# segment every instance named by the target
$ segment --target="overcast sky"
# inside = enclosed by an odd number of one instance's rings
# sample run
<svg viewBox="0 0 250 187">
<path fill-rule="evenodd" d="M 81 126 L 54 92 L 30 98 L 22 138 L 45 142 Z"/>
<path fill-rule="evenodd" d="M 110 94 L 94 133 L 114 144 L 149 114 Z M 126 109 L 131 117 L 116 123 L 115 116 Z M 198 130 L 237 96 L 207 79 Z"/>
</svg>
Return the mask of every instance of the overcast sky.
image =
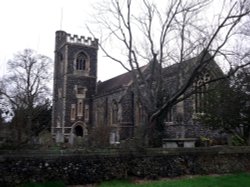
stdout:
<svg viewBox="0 0 250 187">
<path fill-rule="evenodd" d="M 101 2 L 103 0 L 2 0 L 0 3 L 0 77 L 4 75 L 8 72 L 6 65 L 7 61 L 12 58 L 14 54 L 27 48 L 35 49 L 38 53 L 43 54 L 54 60 L 55 32 L 58 30 L 65 30 L 67 33 L 81 35 L 86 37 L 91 36 L 86 28 L 86 24 L 95 32 L 94 34 L 98 36 L 100 34 L 96 28 L 92 28 L 97 25 L 90 22 L 96 12 L 93 7 L 97 2 Z M 117 63 L 103 57 L 103 53 L 99 49 L 98 64 L 98 80 L 107 80 L 126 71 Z M 224 1 L 218 1 L 216 0 L 209 9 L 206 9 L 206 20 L 211 19 L 210 13 L 214 13 L 220 10 L 219 5 Z M 163 4 L 169 2 L 166 0 L 155 0 L 164 8 Z M 111 47 L 113 53 L 118 54 L 114 51 L 117 47 Z M 136 7 L 136 13 L 140 10 Z"/>
<path fill-rule="evenodd" d="M 7 73 L 6 62 L 13 57 L 13 54 L 26 48 L 30 48 L 53 59 L 54 59 L 54 51 L 55 31 L 60 29 L 72 34 L 90 36 L 85 27 L 86 24 L 90 21 L 93 14 L 92 9 L 92 5 L 99 0 L 23 0 L 7 0 L 3 1 L 0 1 L 0 65 L 0 77 Z M 103 57 L 99 49 L 99 59 L 98 80 L 104 80 L 119 74 L 124 71 L 119 65 Z"/>
</svg>

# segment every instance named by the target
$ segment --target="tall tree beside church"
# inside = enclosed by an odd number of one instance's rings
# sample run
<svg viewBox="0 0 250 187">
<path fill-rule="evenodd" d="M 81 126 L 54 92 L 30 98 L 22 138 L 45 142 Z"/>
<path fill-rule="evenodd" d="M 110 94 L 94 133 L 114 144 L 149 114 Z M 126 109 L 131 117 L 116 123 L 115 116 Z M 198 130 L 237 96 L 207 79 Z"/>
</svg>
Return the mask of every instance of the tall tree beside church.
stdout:
<svg viewBox="0 0 250 187">
<path fill-rule="evenodd" d="M 111 0 L 94 9 L 99 11 L 96 20 L 104 34 L 100 38 L 100 47 L 109 58 L 120 64 L 128 71 L 133 72 L 134 88 L 139 97 L 143 107 L 148 116 L 145 133 L 148 136 L 154 137 L 154 134 L 161 134 L 162 128 L 158 126 L 170 108 L 174 105 L 193 94 L 195 90 L 189 89 L 200 74 L 218 55 L 225 59 L 222 61 L 228 62 L 231 70 L 225 77 L 229 76 L 248 63 L 243 59 L 235 65 L 228 56 L 234 54 L 230 44 L 240 33 L 236 31 L 242 24 L 245 16 L 249 14 L 249 1 L 244 0 L 226 1 L 220 2 L 218 6 L 218 1 L 196 0 L 198 1 L 182 0 L 174 0 L 162 2 L 150 0 L 133 1 L 131 0 Z M 162 68 L 174 64 L 178 64 L 180 70 L 176 84 L 178 89 L 174 92 L 164 90 L 162 78 Z M 187 72 L 183 65 L 186 60 L 198 56 L 191 72 Z M 150 64 L 150 70 L 145 74 L 140 67 L 143 64 Z M 218 12 L 214 15 L 208 15 L 211 11 L 211 5 L 216 5 Z M 112 42 L 112 51 L 105 47 L 108 42 Z M 183 75 L 185 75 L 186 79 L 182 79 Z M 220 77 L 216 79 L 223 79 L 224 77 Z M 205 84 L 215 81 L 211 80 Z M 116 49 L 121 49 L 121 53 Z"/>
<path fill-rule="evenodd" d="M 15 123 L 15 127 L 21 132 L 26 132 L 28 138 L 31 138 L 32 121 L 36 118 L 39 113 L 36 106 L 47 105 L 48 100 L 51 96 L 50 90 L 48 84 L 51 79 L 51 75 L 52 63 L 51 59 L 43 55 L 37 53 L 33 50 L 29 49 L 26 49 L 21 52 L 17 53 L 12 59 L 8 61 L 8 68 L 9 72 L 6 76 L 1 82 L 1 97 L 5 99 L 9 103 L 9 107 L 14 113 L 13 123 Z"/>
</svg>

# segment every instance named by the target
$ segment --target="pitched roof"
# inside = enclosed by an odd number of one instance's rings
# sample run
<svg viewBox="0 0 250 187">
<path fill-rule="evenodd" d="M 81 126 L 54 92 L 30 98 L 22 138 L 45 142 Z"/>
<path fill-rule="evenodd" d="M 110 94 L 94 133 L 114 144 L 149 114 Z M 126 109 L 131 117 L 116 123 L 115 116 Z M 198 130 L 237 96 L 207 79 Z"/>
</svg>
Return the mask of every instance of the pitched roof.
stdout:
<svg viewBox="0 0 250 187">
<path fill-rule="evenodd" d="M 116 90 L 120 88 L 122 88 L 122 86 L 128 85 L 132 80 L 132 72 L 128 72 L 126 73 L 125 73 L 110 79 L 103 82 L 98 82 L 97 87 L 97 95 L 98 95 L 110 92 L 111 91 Z"/>
<path fill-rule="evenodd" d="M 103 82 L 99 82 L 97 86 L 97 96 L 99 96 L 106 93 L 109 93 L 116 90 L 121 88 L 124 86 L 128 86 L 131 81 L 133 81 L 132 72 L 128 72 L 126 73 L 125 73 L 110 79 Z M 192 68 L 196 62 L 198 57 L 199 58 L 200 58 L 199 55 L 196 57 L 192 58 L 185 61 L 184 62 L 182 65 L 177 63 L 164 68 L 162 73 L 163 77 L 171 77 L 177 75 L 180 70 L 181 67 L 182 69 L 184 64 L 184 68 L 185 67 L 189 66 L 189 72 L 190 70 L 194 69 Z M 148 66 L 147 65 L 140 68 L 142 68 L 142 72 L 146 70 Z"/>
<path fill-rule="evenodd" d="M 122 74 L 112 78 L 103 82 L 98 82 L 97 87 L 97 95 L 99 96 L 106 93 L 109 93 L 116 90 L 121 88 L 124 86 L 128 86 L 128 85 L 132 80 L 133 82 L 132 72 L 129 72 Z M 165 77 L 169 77 L 175 75 L 179 69 L 179 64 L 174 64 L 162 69 L 163 70 L 163 76 Z M 143 68 L 142 71 L 146 70 L 148 66 L 144 66 L 140 68 Z M 193 61 L 193 59 L 189 59 L 191 60 L 186 60 L 189 61 Z"/>
</svg>

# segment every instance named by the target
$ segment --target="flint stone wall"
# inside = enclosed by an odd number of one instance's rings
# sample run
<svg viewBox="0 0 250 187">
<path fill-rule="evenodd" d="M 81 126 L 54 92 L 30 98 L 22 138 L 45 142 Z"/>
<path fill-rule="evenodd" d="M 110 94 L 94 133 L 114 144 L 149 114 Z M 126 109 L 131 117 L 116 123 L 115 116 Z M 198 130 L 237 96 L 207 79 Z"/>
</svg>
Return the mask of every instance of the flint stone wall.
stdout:
<svg viewBox="0 0 250 187">
<path fill-rule="evenodd" d="M 57 180 L 62 181 L 66 184 L 70 185 L 96 183 L 106 180 L 130 178 L 130 177 L 154 179 L 162 177 L 174 177 L 183 175 L 208 174 L 238 172 L 243 172 L 250 171 L 250 147 L 219 147 L 215 148 L 192 148 L 170 149 L 147 149 L 139 151 L 123 152 L 120 150 L 114 150 L 94 152 L 78 151 L 42 152 L 20 152 L 0 151 L 0 186 L 14 186 L 26 182 L 36 182 L 53 181 Z"/>
</svg>

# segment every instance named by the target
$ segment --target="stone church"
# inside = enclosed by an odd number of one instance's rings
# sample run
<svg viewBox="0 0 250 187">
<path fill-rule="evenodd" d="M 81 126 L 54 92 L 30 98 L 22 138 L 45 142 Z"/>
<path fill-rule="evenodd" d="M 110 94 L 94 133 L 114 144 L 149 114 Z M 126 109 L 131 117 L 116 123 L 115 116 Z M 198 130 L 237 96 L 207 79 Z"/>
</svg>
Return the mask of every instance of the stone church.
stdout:
<svg viewBox="0 0 250 187">
<path fill-rule="evenodd" d="M 97 71 L 98 61 L 97 57 L 98 49 L 98 40 L 70 34 L 63 31 L 56 31 L 55 49 L 54 72 L 54 82 L 52 122 L 52 134 L 57 142 L 68 142 L 73 143 L 75 137 L 79 136 L 81 137 L 88 136 L 90 130 L 99 126 L 108 126 L 112 129 L 110 133 L 110 143 L 116 143 L 122 140 L 133 137 L 135 129 L 143 123 L 143 111 L 135 93 L 130 89 L 126 89 L 134 83 L 130 72 L 118 76 L 103 82 L 97 82 Z M 194 120 L 196 113 L 201 113 L 202 97 L 201 93 L 198 93 L 179 103 L 170 110 L 165 121 L 166 127 L 166 137 L 170 138 L 187 137 L 194 138 L 202 136 L 209 136 L 214 133 L 202 126 Z M 166 85 L 174 89 L 174 83 L 179 70 L 178 63 L 163 69 L 163 72 Z M 219 67 L 213 62 L 213 68 L 209 69 L 202 74 L 197 82 L 199 84 L 210 79 L 210 76 L 214 76 L 222 73 Z M 185 62 L 189 67 L 197 60 L 194 58 Z M 146 66 L 141 68 L 148 68 Z"/>
</svg>

